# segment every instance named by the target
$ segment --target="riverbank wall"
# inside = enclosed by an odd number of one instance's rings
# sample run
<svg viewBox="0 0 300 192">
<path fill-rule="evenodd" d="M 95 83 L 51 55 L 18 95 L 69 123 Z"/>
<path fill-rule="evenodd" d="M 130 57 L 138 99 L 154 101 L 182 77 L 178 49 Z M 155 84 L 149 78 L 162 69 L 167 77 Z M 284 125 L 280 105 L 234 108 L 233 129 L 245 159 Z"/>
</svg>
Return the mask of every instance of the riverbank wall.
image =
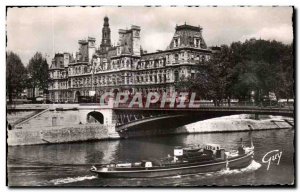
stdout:
<svg viewBox="0 0 300 192">
<path fill-rule="evenodd" d="M 97 140 L 114 139 L 119 138 L 119 134 L 110 133 L 110 129 L 114 128 L 107 125 L 90 124 L 88 125 L 75 125 L 67 127 L 59 127 L 44 129 L 23 130 L 21 129 L 9 130 L 7 133 L 8 139 L 7 137 L 7 142 L 8 146 L 24 145 L 47 144 L 62 143 L 75 142 L 86 141 Z"/>
<path fill-rule="evenodd" d="M 226 132 L 249 131 L 254 131 L 274 129 L 281 129 L 290 128 L 294 127 L 289 123 L 294 119 L 280 116 L 263 116 L 259 119 L 254 119 L 251 115 L 243 114 L 241 115 L 235 115 L 222 117 L 211 119 L 206 120 L 193 123 L 180 127 L 175 130 L 176 133 L 199 133 L 222 132 Z"/>
</svg>

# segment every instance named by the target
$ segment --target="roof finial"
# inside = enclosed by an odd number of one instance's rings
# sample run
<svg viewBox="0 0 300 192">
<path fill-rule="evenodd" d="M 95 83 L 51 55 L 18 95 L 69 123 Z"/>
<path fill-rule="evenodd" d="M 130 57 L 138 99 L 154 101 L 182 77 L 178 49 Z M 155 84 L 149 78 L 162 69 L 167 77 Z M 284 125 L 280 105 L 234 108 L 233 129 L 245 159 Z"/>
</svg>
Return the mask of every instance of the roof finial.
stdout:
<svg viewBox="0 0 300 192">
<path fill-rule="evenodd" d="M 107 21 L 109 20 L 107 15 L 105 15 L 104 20 L 105 22 L 109 22 Z"/>
</svg>

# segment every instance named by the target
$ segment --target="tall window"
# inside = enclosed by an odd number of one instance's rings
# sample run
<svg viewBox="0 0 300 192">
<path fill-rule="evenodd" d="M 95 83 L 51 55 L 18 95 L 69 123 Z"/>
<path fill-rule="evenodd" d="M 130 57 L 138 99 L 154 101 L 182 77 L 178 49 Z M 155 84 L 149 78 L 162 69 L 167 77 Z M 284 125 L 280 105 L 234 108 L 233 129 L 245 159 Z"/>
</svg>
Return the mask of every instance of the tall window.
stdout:
<svg viewBox="0 0 300 192">
<path fill-rule="evenodd" d="M 178 54 L 175 54 L 174 59 L 175 57 L 175 62 L 177 63 L 178 62 L 178 58 L 179 58 Z"/>
<path fill-rule="evenodd" d="M 194 45 L 193 39 L 190 35 L 188 38 L 188 39 L 190 46 L 193 47 Z"/>
<path fill-rule="evenodd" d="M 52 117 L 52 126 L 57 126 L 57 117 Z"/>
<path fill-rule="evenodd" d="M 196 39 L 196 47 L 199 47 L 199 39 Z"/>
<path fill-rule="evenodd" d="M 195 73 L 191 73 L 191 79 L 194 79 L 195 77 Z"/>
<path fill-rule="evenodd" d="M 178 47 L 178 39 L 174 39 L 174 47 Z"/>
<path fill-rule="evenodd" d="M 176 71 L 174 71 L 174 79 L 176 83 L 179 79 L 179 73 L 176 69 Z"/>
<path fill-rule="evenodd" d="M 201 60 L 203 62 L 205 62 L 205 56 L 203 54 Z"/>
</svg>

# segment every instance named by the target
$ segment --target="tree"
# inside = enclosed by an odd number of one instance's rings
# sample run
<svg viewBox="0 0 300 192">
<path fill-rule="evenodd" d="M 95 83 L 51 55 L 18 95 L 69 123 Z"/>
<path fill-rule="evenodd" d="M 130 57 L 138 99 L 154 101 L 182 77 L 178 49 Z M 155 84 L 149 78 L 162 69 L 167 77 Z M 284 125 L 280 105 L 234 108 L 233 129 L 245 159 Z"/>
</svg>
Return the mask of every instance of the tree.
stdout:
<svg viewBox="0 0 300 192">
<path fill-rule="evenodd" d="M 252 96 L 254 96 L 256 103 L 260 104 L 263 99 L 269 96 L 270 93 L 275 93 L 276 99 L 283 98 L 294 98 L 294 77 L 293 54 L 293 44 L 289 45 L 284 45 L 282 42 L 251 39 L 244 42 L 245 43 L 235 42 L 229 46 L 223 45 L 219 51 L 215 51 L 211 56 L 211 59 L 202 65 L 198 65 L 197 72 L 194 78 L 189 78 L 176 84 L 176 87 L 181 89 L 185 88 L 189 90 L 195 91 L 200 94 L 202 98 L 214 100 L 215 105 L 221 104 L 224 99 L 227 99 L 230 106 L 230 98 L 236 98 L 243 101 L 250 100 Z M 256 95 L 252 95 L 253 91 Z"/>
<path fill-rule="evenodd" d="M 260 100 L 257 98 L 260 98 L 259 93 L 261 93 L 261 86 L 262 88 L 261 80 L 258 75 L 257 73 L 259 64 L 251 60 L 247 60 L 239 63 L 235 66 L 235 71 L 237 78 L 237 80 L 232 84 L 233 88 L 233 95 L 240 100 L 250 100 L 252 91 L 256 91 L 257 95 L 256 96 L 256 100 Z"/>
<path fill-rule="evenodd" d="M 293 96 L 293 87 L 294 83 L 293 68 L 293 52 L 292 45 L 284 45 L 282 42 L 251 39 L 246 41 L 243 43 L 232 43 L 231 48 L 233 53 L 231 61 L 234 63 L 233 93 L 238 99 L 250 99 L 249 95 L 251 91 L 255 91 L 256 102 L 259 104 L 264 97 L 269 97 L 269 93 L 271 92 L 275 93 L 277 99 L 283 97 Z"/>
<path fill-rule="evenodd" d="M 30 59 L 28 67 L 28 71 L 29 77 L 28 86 L 33 89 L 33 99 L 35 99 L 35 88 L 38 88 L 43 90 L 46 91 L 48 87 L 48 80 L 49 76 L 48 71 L 48 64 L 46 59 L 44 58 L 43 57 L 41 53 L 38 52 Z"/>
<path fill-rule="evenodd" d="M 224 99 L 228 99 L 228 104 L 230 105 L 232 77 L 233 69 L 232 71 L 233 67 L 231 60 L 230 59 L 231 52 L 230 48 L 226 45 L 222 45 L 219 51 L 215 52 L 211 57 L 211 59 L 207 62 L 207 66 L 209 82 L 209 86 L 208 93 L 211 99 L 213 99 L 215 105 L 219 106 L 223 101 Z"/>
<path fill-rule="evenodd" d="M 282 98 L 287 98 L 285 99 L 293 98 L 295 97 L 294 88 L 294 76 L 295 78 L 294 72 L 293 48 L 293 44 L 289 45 L 287 45 L 285 50 L 283 51 L 282 56 L 279 62 L 280 64 L 278 76 L 278 81 L 277 88 L 275 91 L 276 95 L 277 95 Z"/>
<path fill-rule="evenodd" d="M 12 103 L 13 95 L 17 96 L 17 95 L 23 91 L 26 85 L 26 77 L 27 79 L 26 69 L 23 64 L 19 56 L 16 54 L 12 52 L 6 52 L 6 91 L 9 98 L 9 103 Z"/>
<path fill-rule="evenodd" d="M 231 97 L 230 88 L 231 83 L 232 79 L 232 64 L 229 59 L 230 59 L 230 50 L 228 46 L 222 45 L 220 50 L 216 52 L 212 55 L 210 60 L 200 64 L 196 66 L 196 72 L 194 78 L 190 77 L 183 79 L 175 84 L 175 87 L 178 89 L 187 91 L 194 92 L 203 99 L 212 99 L 215 105 L 220 105 L 225 98 L 227 99 Z"/>
</svg>

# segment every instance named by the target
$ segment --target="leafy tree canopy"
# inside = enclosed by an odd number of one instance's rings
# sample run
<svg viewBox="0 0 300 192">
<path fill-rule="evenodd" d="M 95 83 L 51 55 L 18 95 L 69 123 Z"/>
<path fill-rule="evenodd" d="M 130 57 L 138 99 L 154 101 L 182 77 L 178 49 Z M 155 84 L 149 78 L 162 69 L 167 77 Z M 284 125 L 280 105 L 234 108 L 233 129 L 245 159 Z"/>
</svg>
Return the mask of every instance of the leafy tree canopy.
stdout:
<svg viewBox="0 0 300 192">
<path fill-rule="evenodd" d="M 13 95 L 16 96 L 23 91 L 26 86 L 27 72 L 19 56 L 13 52 L 8 51 L 10 52 L 6 52 L 6 91 L 9 98 L 9 101 L 11 104 Z"/>
</svg>

